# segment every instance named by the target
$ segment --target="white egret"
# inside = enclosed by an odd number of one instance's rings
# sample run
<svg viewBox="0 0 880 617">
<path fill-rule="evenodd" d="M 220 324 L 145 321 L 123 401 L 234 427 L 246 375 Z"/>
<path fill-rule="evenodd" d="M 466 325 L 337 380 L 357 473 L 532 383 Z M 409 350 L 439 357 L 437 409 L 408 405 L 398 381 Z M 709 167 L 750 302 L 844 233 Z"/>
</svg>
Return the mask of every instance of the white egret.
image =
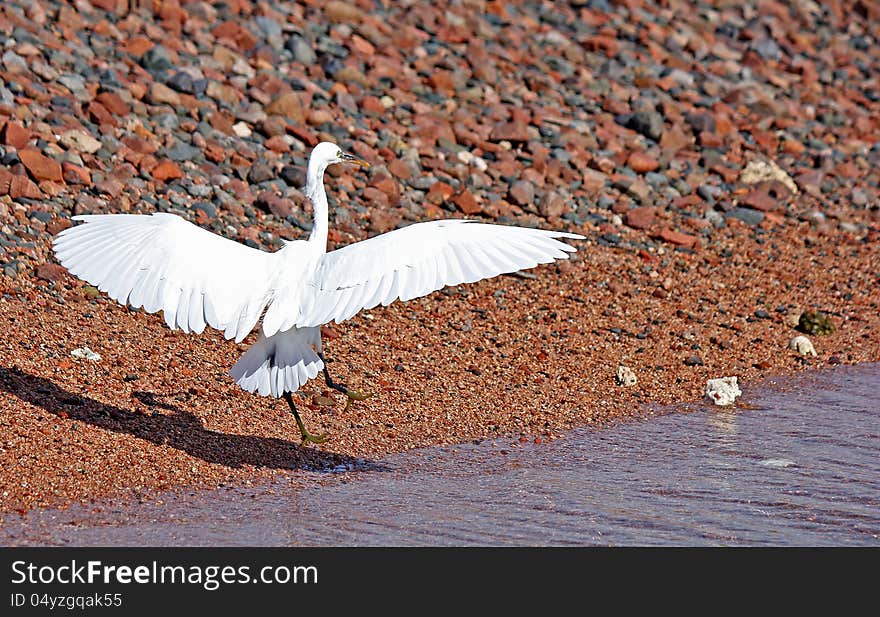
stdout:
<svg viewBox="0 0 880 617">
<path fill-rule="evenodd" d="M 340 323 L 364 309 L 420 297 L 447 286 L 469 283 L 565 258 L 576 249 L 558 238 L 583 239 L 577 234 L 459 220 L 438 220 L 413 224 L 327 253 L 328 203 L 322 179 L 328 165 L 348 162 L 366 167 L 370 164 L 341 150 L 335 143 L 318 143 L 309 157 L 305 194 L 313 206 L 314 224 L 308 240 L 288 241 L 275 253 L 257 250 L 210 232 L 170 213 L 87 215 L 73 217 L 84 224 L 63 230 L 52 243 L 58 260 L 73 274 L 107 293 L 112 299 L 150 313 L 162 311 L 168 327 L 201 334 L 207 324 L 224 332 L 226 337 L 240 343 L 263 318 L 258 338 L 231 369 L 231 376 L 245 391 L 286 399 L 300 429 L 303 442 L 323 443 L 327 435 L 311 435 L 306 429 L 290 395 L 323 370 L 327 385 L 357 400 L 365 396 L 331 380 L 323 359 L 320 326 L 333 321 Z"/>
</svg>

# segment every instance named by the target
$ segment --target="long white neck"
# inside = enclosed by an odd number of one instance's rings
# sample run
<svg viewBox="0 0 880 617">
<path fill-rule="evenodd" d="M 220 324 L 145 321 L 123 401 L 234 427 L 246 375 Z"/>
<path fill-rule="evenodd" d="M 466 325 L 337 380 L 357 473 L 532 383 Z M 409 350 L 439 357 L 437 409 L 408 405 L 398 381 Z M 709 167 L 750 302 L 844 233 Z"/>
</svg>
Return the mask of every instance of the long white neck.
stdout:
<svg viewBox="0 0 880 617">
<path fill-rule="evenodd" d="M 308 241 L 320 246 L 322 251 L 326 252 L 328 233 L 328 203 L 323 181 L 323 176 L 327 165 L 310 159 L 307 174 L 307 180 L 305 190 L 306 196 L 311 200 L 313 207 L 313 227 Z"/>
</svg>

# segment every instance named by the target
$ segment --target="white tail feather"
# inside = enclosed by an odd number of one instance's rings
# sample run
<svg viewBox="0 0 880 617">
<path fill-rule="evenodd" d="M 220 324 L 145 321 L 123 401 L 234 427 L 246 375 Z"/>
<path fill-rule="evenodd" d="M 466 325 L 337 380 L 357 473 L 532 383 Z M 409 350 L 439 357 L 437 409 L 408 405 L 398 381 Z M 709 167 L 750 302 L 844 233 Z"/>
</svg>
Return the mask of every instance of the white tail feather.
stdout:
<svg viewBox="0 0 880 617">
<path fill-rule="evenodd" d="M 325 367 L 317 352 L 321 351 L 320 327 L 309 328 L 294 328 L 265 337 L 262 331 L 259 339 L 251 346 L 229 372 L 238 385 L 250 393 L 256 392 L 263 396 L 281 397 L 284 392 L 295 392 L 307 381 L 315 377 Z"/>
</svg>

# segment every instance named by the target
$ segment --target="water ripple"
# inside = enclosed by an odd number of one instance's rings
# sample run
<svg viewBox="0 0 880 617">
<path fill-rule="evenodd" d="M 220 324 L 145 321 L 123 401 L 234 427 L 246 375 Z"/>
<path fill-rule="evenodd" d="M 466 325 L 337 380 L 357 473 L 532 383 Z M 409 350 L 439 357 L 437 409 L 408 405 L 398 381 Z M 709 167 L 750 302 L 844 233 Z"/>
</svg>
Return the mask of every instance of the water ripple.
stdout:
<svg viewBox="0 0 880 617">
<path fill-rule="evenodd" d="M 421 450 L 387 458 L 387 469 L 340 474 L 327 485 L 294 491 L 281 481 L 257 488 L 204 492 L 188 500 L 96 515 L 87 510 L 45 511 L 4 525 L 0 537 L 4 544 L 312 545 L 880 545 L 880 413 L 875 402 L 880 383 L 880 364 L 841 368 L 781 381 L 776 387 L 744 392 L 747 409 L 725 410 L 705 408 L 687 413 L 664 413 L 652 419 L 599 431 L 577 430 L 550 444 L 512 447 L 503 442 Z"/>
</svg>

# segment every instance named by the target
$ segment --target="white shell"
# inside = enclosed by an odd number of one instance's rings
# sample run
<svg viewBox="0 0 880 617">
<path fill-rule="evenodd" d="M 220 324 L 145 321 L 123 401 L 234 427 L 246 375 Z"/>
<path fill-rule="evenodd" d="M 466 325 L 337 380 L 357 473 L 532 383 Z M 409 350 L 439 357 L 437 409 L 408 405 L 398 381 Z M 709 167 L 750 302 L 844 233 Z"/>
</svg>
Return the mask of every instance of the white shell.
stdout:
<svg viewBox="0 0 880 617">
<path fill-rule="evenodd" d="M 817 354 L 811 340 L 802 334 L 791 339 L 788 345 L 788 349 L 795 351 L 802 356 L 809 355 L 816 356 Z"/>
<path fill-rule="evenodd" d="M 81 348 L 77 348 L 71 351 L 70 355 L 77 358 L 85 359 L 91 361 L 97 362 L 101 360 L 101 356 L 87 347 L 83 347 Z"/>
<path fill-rule="evenodd" d="M 625 387 L 636 385 L 637 381 L 635 373 L 628 367 L 621 365 L 617 369 L 615 379 L 616 384 Z"/>
<path fill-rule="evenodd" d="M 715 404 L 721 406 L 732 405 L 735 401 L 742 393 L 738 385 L 738 378 L 734 376 L 707 380 L 705 397 Z"/>
</svg>

